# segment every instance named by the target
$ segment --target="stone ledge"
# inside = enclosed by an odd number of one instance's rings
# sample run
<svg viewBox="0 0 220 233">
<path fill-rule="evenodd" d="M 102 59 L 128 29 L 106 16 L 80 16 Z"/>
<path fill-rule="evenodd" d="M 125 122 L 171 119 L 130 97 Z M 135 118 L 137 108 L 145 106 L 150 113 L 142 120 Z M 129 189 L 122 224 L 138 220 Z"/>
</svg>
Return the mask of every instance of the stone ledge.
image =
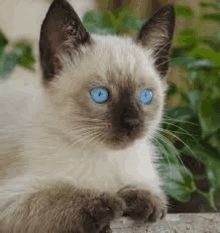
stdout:
<svg viewBox="0 0 220 233">
<path fill-rule="evenodd" d="M 111 226 L 113 233 L 220 233 L 220 213 L 201 213 L 197 214 L 168 214 L 165 219 L 156 224 L 148 225 L 150 224 L 138 225 L 134 225 L 134 223 L 126 219 L 122 218 L 112 222 Z"/>
</svg>

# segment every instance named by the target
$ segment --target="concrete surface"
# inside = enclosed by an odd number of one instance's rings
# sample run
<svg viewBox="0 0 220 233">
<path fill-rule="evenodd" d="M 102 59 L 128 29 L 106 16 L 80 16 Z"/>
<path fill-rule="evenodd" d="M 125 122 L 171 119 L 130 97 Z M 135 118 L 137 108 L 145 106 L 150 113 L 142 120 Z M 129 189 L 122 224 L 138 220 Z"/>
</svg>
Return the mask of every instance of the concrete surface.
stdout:
<svg viewBox="0 0 220 233">
<path fill-rule="evenodd" d="M 135 225 L 130 221 L 122 219 L 112 222 L 111 226 L 113 233 L 220 233 L 220 213 L 203 213 L 201 214 L 168 214 L 165 219 L 157 223 L 151 225 L 147 224 L 137 226 L 137 224 Z"/>
</svg>

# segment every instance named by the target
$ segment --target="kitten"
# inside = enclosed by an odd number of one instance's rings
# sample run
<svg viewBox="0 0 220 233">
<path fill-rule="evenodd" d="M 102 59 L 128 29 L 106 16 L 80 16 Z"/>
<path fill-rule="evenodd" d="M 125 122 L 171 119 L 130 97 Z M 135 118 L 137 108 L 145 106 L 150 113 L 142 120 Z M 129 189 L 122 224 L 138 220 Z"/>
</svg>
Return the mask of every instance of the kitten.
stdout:
<svg viewBox="0 0 220 233">
<path fill-rule="evenodd" d="M 167 200 L 160 187 L 161 183 L 153 162 L 157 158 L 156 150 L 151 141 L 162 117 L 166 87 L 165 79 L 168 68 L 169 53 L 174 27 L 174 11 L 172 6 L 165 6 L 160 10 L 142 26 L 136 39 L 112 36 L 108 35 L 104 36 L 89 34 L 85 29 L 76 13 L 66 0 L 54 0 L 42 24 L 40 38 L 40 58 L 42 77 L 38 83 L 13 92 L 5 96 L 6 92 L 2 93 L 0 132 L 1 163 L 0 218 L 0 233 L 70 232 L 77 233 L 102 233 L 110 231 L 110 222 L 115 218 L 123 216 L 130 218 L 135 221 L 154 222 L 164 217 L 167 210 Z M 2 90 L 11 87 L 7 84 L 2 84 Z"/>
</svg>

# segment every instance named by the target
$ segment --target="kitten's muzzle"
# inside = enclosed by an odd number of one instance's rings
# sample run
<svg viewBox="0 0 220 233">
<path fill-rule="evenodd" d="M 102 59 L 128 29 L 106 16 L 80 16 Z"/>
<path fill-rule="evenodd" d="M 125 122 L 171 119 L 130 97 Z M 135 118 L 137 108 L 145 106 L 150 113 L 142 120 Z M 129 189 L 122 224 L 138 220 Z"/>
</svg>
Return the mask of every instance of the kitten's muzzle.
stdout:
<svg viewBox="0 0 220 233">
<path fill-rule="evenodd" d="M 139 118 L 134 117 L 130 117 L 126 116 L 127 117 L 121 117 L 120 124 L 120 133 L 121 133 L 125 136 L 127 136 L 131 138 L 132 139 L 138 138 L 138 136 L 141 130 L 140 125 L 141 127 L 141 123 Z"/>
</svg>

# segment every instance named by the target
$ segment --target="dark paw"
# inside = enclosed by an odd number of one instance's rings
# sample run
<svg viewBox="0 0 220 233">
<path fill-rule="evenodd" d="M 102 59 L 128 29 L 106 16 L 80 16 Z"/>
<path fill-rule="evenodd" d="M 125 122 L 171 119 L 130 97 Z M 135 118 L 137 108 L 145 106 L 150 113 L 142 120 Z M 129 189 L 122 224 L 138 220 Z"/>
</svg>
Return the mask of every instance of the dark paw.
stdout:
<svg viewBox="0 0 220 233">
<path fill-rule="evenodd" d="M 167 205 L 166 207 L 167 202 L 165 197 L 161 195 L 155 194 L 150 191 L 142 189 L 135 188 L 129 187 L 127 188 L 125 187 L 117 193 L 119 197 L 123 198 L 125 201 L 127 205 L 126 209 L 123 214 L 123 216 L 131 217 L 133 219 L 137 221 L 152 222 L 154 222 L 163 218 L 164 218 L 167 212 Z"/>
<path fill-rule="evenodd" d="M 106 227 L 102 229 L 99 233 L 112 233 L 112 229 L 111 231 L 110 225 L 107 225 Z"/>
<path fill-rule="evenodd" d="M 105 193 L 101 195 L 100 196 L 93 199 L 89 202 L 87 210 L 85 210 L 86 215 L 84 219 L 84 231 L 87 233 L 110 233 L 112 232 L 110 228 L 110 222 L 117 216 L 121 216 L 123 215 L 123 211 L 125 208 L 125 204 L 123 200 L 115 195 L 112 195 Z"/>
</svg>

